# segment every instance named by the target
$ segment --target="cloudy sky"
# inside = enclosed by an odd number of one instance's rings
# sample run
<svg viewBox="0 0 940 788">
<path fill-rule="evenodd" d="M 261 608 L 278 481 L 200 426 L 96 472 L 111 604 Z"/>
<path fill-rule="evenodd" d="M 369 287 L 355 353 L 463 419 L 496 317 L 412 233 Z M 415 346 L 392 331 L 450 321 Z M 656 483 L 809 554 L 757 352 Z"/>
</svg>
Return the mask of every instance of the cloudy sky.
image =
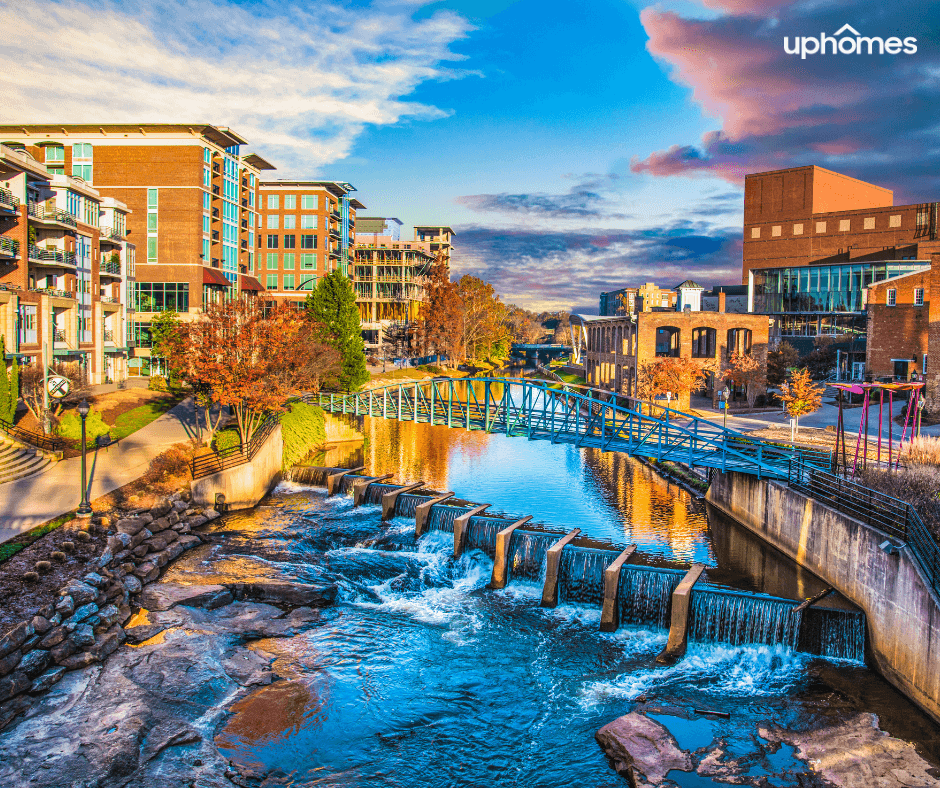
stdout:
<svg viewBox="0 0 940 788">
<path fill-rule="evenodd" d="M 294 4 L 280 0 L 97 0 L 93 3 L 23 0 L 0 4 L 1 122 L 195 121 L 231 126 L 278 166 L 278 176 L 328 178 L 353 182 L 370 215 L 398 216 L 406 223 L 448 223 L 458 232 L 454 270 L 492 280 L 505 300 L 533 308 L 596 312 L 598 292 L 649 281 L 672 285 L 690 275 L 705 285 L 740 282 L 742 181 L 745 172 L 816 163 L 892 188 L 899 204 L 940 198 L 940 52 L 940 2 L 712 0 L 647 3 L 636 0 L 441 0 L 355 0 Z M 847 23 L 864 36 L 917 38 L 917 54 L 792 56 L 784 51 L 784 37 L 832 35 Z"/>
</svg>

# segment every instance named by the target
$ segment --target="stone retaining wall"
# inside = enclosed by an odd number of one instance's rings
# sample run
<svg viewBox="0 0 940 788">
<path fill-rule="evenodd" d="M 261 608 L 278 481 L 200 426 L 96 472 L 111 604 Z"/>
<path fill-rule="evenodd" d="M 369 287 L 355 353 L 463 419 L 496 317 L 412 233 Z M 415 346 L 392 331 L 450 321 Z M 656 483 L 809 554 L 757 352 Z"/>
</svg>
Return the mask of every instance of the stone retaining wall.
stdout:
<svg viewBox="0 0 940 788">
<path fill-rule="evenodd" d="M 202 539 L 190 530 L 220 516 L 215 510 L 193 508 L 178 493 L 149 510 L 112 522 L 106 517 L 92 521 L 96 526 L 110 529 L 105 550 L 82 579 L 74 579 L 60 589 L 58 601 L 47 605 L 0 636 L 0 731 L 30 705 L 30 696 L 39 695 L 59 681 L 66 671 L 82 668 L 103 660 L 125 641 L 123 626 L 131 616 L 131 597 L 159 577 L 164 567 L 187 550 L 202 544 Z"/>
<path fill-rule="evenodd" d="M 282 428 L 279 423 L 267 438 L 251 461 L 192 481 L 191 486 L 192 502 L 198 506 L 215 506 L 216 495 L 223 494 L 226 510 L 240 510 L 254 507 L 272 488 L 280 478 L 283 460 L 283 445 Z"/>
</svg>

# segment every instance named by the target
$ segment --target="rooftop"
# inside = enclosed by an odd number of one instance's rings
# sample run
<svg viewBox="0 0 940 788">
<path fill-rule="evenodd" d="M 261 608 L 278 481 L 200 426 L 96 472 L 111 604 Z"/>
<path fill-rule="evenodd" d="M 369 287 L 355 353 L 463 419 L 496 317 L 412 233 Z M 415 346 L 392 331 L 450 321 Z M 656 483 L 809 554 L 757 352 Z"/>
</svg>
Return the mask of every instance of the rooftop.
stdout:
<svg viewBox="0 0 940 788">
<path fill-rule="evenodd" d="M 201 136 L 223 148 L 246 144 L 248 141 L 227 127 L 198 123 L 188 124 L 154 123 L 106 124 L 57 124 L 8 124 L 0 125 L 0 136 L 7 134 L 20 134 L 31 137 L 69 136 L 73 134 L 80 136 L 94 135 L 99 136 L 139 134 L 145 137 L 150 134 L 159 135 L 170 135 L 184 133 Z"/>
</svg>

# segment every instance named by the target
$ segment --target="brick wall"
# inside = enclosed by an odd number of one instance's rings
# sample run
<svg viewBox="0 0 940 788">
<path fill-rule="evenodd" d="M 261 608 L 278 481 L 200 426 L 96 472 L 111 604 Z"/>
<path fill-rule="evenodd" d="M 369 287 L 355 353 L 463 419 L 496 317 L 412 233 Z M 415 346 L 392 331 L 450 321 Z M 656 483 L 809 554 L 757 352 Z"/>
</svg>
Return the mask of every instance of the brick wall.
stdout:
<svg viewBox="0 0 940 788">
<path fill-rule="evenodd" d="M 909 373 L 915 370 L 920 374 L 924 355 L 928 347 L 931 271 L 925 271 L 879 283 L 868 288 L 868 334 L 866 358 L 866 372 L 876 378 L 894 374 L 894 359 L 917 359 L 909 365 Z M 923 289 L 925 303 L 921 306 L 914 305 L 915 289 Z M 888 306 L 888 290 L 894 290 L 896 295 L 896 306 Z"/>
</svg>

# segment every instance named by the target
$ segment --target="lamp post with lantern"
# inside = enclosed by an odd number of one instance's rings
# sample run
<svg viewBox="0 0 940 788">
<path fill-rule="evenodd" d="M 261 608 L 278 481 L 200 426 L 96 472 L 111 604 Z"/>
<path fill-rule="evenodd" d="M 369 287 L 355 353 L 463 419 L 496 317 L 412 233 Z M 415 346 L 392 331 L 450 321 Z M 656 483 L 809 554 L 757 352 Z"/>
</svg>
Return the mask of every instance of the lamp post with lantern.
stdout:
<svg viewBox="0 0 940 788">
<path fill-rule="evenodd" d="M 77 515 L 81 517 L 86 517 L 92 514 L 92 510 L 88 501 L 87 488 L 86 443 L 86 419 L 90 411 L 90 407 L 87 400 L 83 399 L 76 409 L 81 418 L 81 457 L 82 497 L 81 502 L 77 510 Z"/>
</svg>

